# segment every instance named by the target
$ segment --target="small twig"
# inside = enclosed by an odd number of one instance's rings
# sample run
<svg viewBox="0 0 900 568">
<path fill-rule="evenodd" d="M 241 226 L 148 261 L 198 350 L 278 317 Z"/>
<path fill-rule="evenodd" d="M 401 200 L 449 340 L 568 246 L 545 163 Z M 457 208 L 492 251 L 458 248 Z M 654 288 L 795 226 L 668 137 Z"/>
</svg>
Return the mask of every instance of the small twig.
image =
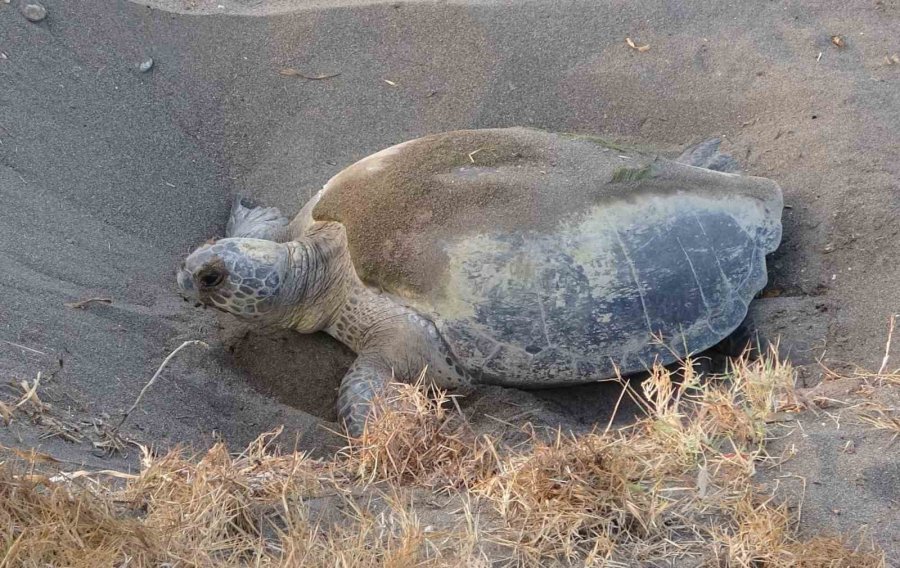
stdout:
<svg viewBox="0 0 900 568">
<path fill-rule="evenodd" d="M 96 302 L 106 303 L 109 304 L 113 302 L 111 298 L 96 297 L 92 297 L 87 299 L 76 302 L 70 303 L 65 303 L 64 305 L 69 308 L 76 309 L 82 309 L 91 303 Z"/>
<path fill-rule="evenodd" d="M 5 343 L 11 346 L 19 348 L 26 351 L 45 356 L 48 356 L 48 353 L 24 346 L 19 344 L 4 340 L 0 340 L 0 342 Z"/>
<path fill-rule="evenodd" d="M 604 436 L 608 434 L 618 413 L 620 405 L 628 389 L 628 385 L 619 374 L 618 368 L 616 368 L 617 382 L 622 386 L 622 390 L 615 405 L 606 427 L 603 432 Z"/>
<path fill-rule="evenodd" d="M 463 422 L 471 430 L 471 425 L 468 419 L 461 409 L 461 408 L 457 400 L 458 396 L 457 395 L 447 396 L 451 400 Z"/>
<path fill-rule="evenodd" d="M 42 375 L 39 371 L 33 383 L 29 385 L 27 380 L 23 380 L 20 386 L 24 392 L 23 396 L 14 408 L 17 409 L 21 407 L 26 403 L 30 401 L 34 403 L 35 407 L 40 411 L 44 405 L 37 396 L 37 390 L 40 384 L 42 377 Z"/>
<path fill-rule="evenodd" d="M 632 49 L 639 52 L 645 52 L 649 50 L 650 46 L 649 44 L 638 46 L 634 42 L 630 37 L 626 37 L 625 40 L 626 44 Z"/>
<path fill-rule="evenodd" d="M 60 472 L 47 480 L 55 483 L 66 482 L 70 482 L 79 478 L 91 476 L 105 476 L 129 480 L 139 479 L 139 475 L 126 473 L 114 470 L 105 469 L 103 470 L 96 470 L 90 471 L 86 470 L 82 470 L 71 472 Z"/>
<path fill-rule="evenodd" d="M 892 314 L 890 318 L 889 327 L 885 352 L 881 365 L 878 372 L 878 375 L 882 375 L 887 367 L 889 359 L 892 340 L 892 335 L 894 330 L 896 314 Z"/>
<path fill-rule="evenodd" d="M 784 479 L 788 478 L 799 479 L 802 483 L 802 488 L 800 500 L 798 505 L 798 509 L 796 522 L 799 524 L 802 520 L 802 512 L 807 490 L 807 479 L 802 476 L 794 474 L 788 474 L 786 475 L 778 476 L 779 479 Z"/>
<path fill-rule="evenodd" d="M 207 349 L 209 346 L 205 342 L 198 340 L 190 340 L 183 343 L 166 357 L 156 372 L 149 381 L 142 389 L 131 407 L 125 413 L 117 425 L 113 428 L 113 432 L 117 432 L 129 416 L 136 408 L 139 404 L 147 390 L 152 386 L 163 370 L 178 352 L 190 345 L 200 345 Z"/>
<path fill-rule="evenodd" d="M 28 448 L 28 451 L 12 447 L 8 447 L 0 444 L 0 450 L 11 453 L 20 459 L 32 463 L 40 462 L 43 463 L 60 463 L 60 460 L 48 454 L 40 452 L 33 448 Z"/>
<path fill-rule="evenodd" d="M 333 78 L 342 74 L 340 72 L 328 74 L 314 75 L 309 75 L 292 68 L 284 68 L 279 71 L 279 75 L 287 77 L 297 77 L 309 80 L 321 80 Z"/>
</svg>

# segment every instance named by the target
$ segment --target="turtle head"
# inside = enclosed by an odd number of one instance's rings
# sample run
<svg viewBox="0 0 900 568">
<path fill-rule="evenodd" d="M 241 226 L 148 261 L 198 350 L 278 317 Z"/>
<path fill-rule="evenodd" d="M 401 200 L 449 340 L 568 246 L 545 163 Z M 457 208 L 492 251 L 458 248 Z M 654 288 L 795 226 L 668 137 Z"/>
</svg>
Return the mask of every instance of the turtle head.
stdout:
<svg viewBox="0 0 900 568">
<path fill-rule="evenodd" d="M 265 240 L 246 238 L 227 238 L 200 247 L 185 260 L 177 274 L 178 285 L 186 300 L 192 300 L 234 315 L 242 319 L 273 323 L 277 323 L 286 315 L 283 288 L 291 267 L 291 251 L 287 245 Z"/>
</svg>

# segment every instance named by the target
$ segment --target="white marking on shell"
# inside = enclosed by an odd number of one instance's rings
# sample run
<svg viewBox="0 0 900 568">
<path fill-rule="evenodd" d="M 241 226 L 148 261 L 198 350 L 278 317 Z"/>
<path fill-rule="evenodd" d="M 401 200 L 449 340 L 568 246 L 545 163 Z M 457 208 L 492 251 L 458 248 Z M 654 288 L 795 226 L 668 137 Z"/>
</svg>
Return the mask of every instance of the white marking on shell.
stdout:
<svg viewBox="0 0 900 568">
<path fill-rule="evenodd" d="M 545 272 L 552 267 L 539 265 L 542 260 L 554 258 L 562 246 L 583 272 L 594 298 L 613 298 L 634 294 L 633 285 L 643 297 L 642 283 L 654 281 L 653 266 L 634 267 L 617 230 L 630 228 L 630 239 L 649 245 L 662 227 L 690 211 L 718 211 L 732 218 L 739 229 L 755 242 L 758 230 L 772 223 L 765 209 L 766 203 L 724 194 L 721 198 L 685 193 L 675 197 L 671 195 L 643 195 L 636 198 L 592 207 L 585 215 L 560 223 L 553 233 L 530 232 L 519 237 L 511 233 L 471 235 L 445 245 L 448 261 L 447 277 L 441 293 L 432 298 L 433 305 L 419 307 L 439 314 L 443 320 L 474 320 L 477 306 L 485 305 L 490 297 L 505 296 L 504 291 L 513 286 L 520 290 L 531 288 L 542 296 L 549 306 L 565 307 L 565 291 L 550 281 L 539 290 L 540 276 L 553 278 L 554 274 Z M 635 282 L 623 282 L 619 276 L 620 246 L 634 278 Z M 654 324 L 641 297 L 647 331 L 652 333 Z M 555 322 L 544 320 L 544 332 L 547 337 Z M 635 350 L 639 349 L 647 339 L 635 338 Z M 700 285 L 692 260 L 688 258 L 695 280 Z M 710 307 L 701 287 L 702 301 Z M 602 322 L 608 322 L 611 316 L 603 314 Z M 646 232 L 646 242 L 640 237 Z M 750 258 L 751 268 L 756 259 Z"/>
<path fill-rule="evenodd" d="M 642 283 L 637 268 L 629 255 L 628 250 L 618 231 L 615 231 L 616 238 L 627 263 L 637 292 L 639 297 L 646 325 L 649 333 L 653 334 L 653 328 L 647 307 Z"/>
</svg>

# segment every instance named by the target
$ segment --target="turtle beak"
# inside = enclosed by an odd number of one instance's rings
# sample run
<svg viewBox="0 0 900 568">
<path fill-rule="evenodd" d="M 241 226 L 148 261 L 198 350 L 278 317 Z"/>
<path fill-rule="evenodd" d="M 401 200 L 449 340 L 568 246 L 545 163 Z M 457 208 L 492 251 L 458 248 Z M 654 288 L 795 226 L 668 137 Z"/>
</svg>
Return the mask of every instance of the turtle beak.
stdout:
<svg viewBox="0 0 900 568">
<path fill-rule="evenodd" d="M 191 301 L 198 302 L 197 291 L 193 283 L 193 279 L 190 273 L 182 267 L 177 274 L 177 282 L 179 287 L 180 293 L 185 300 L 186 301 Z"/>
</svg>

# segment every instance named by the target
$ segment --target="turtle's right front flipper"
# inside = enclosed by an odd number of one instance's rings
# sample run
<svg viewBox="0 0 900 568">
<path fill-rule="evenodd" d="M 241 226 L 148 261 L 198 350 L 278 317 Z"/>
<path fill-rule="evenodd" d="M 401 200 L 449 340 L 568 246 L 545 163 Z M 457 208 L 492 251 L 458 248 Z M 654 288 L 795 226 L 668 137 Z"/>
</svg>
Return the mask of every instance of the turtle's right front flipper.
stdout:
<svg viewBox="0 0 900 568">
<path fill-rule="evenodd" d="M 392 370 L 378 355 L 363 353 L 356 360 L 342 379 L 337 404 L 339 421 L 344 425 L 348 434 L 352 437 L 359 437 L 363 432 L 366 421 L 371 411 L 372 401 L 378 396 L 384 394 L 392 380 Z"/>
<path fill-rule="evenodd" d="M 236 196 L 233 202 L 230 215 L 226 227 L 226 237 L 231 238 L 239 237 L 244 238 L 254 238 L 282 242 L 290 241 L 289 220 L 276 207 L 249 207 L 245 205 L 241 196 Z"/>
</svg>

